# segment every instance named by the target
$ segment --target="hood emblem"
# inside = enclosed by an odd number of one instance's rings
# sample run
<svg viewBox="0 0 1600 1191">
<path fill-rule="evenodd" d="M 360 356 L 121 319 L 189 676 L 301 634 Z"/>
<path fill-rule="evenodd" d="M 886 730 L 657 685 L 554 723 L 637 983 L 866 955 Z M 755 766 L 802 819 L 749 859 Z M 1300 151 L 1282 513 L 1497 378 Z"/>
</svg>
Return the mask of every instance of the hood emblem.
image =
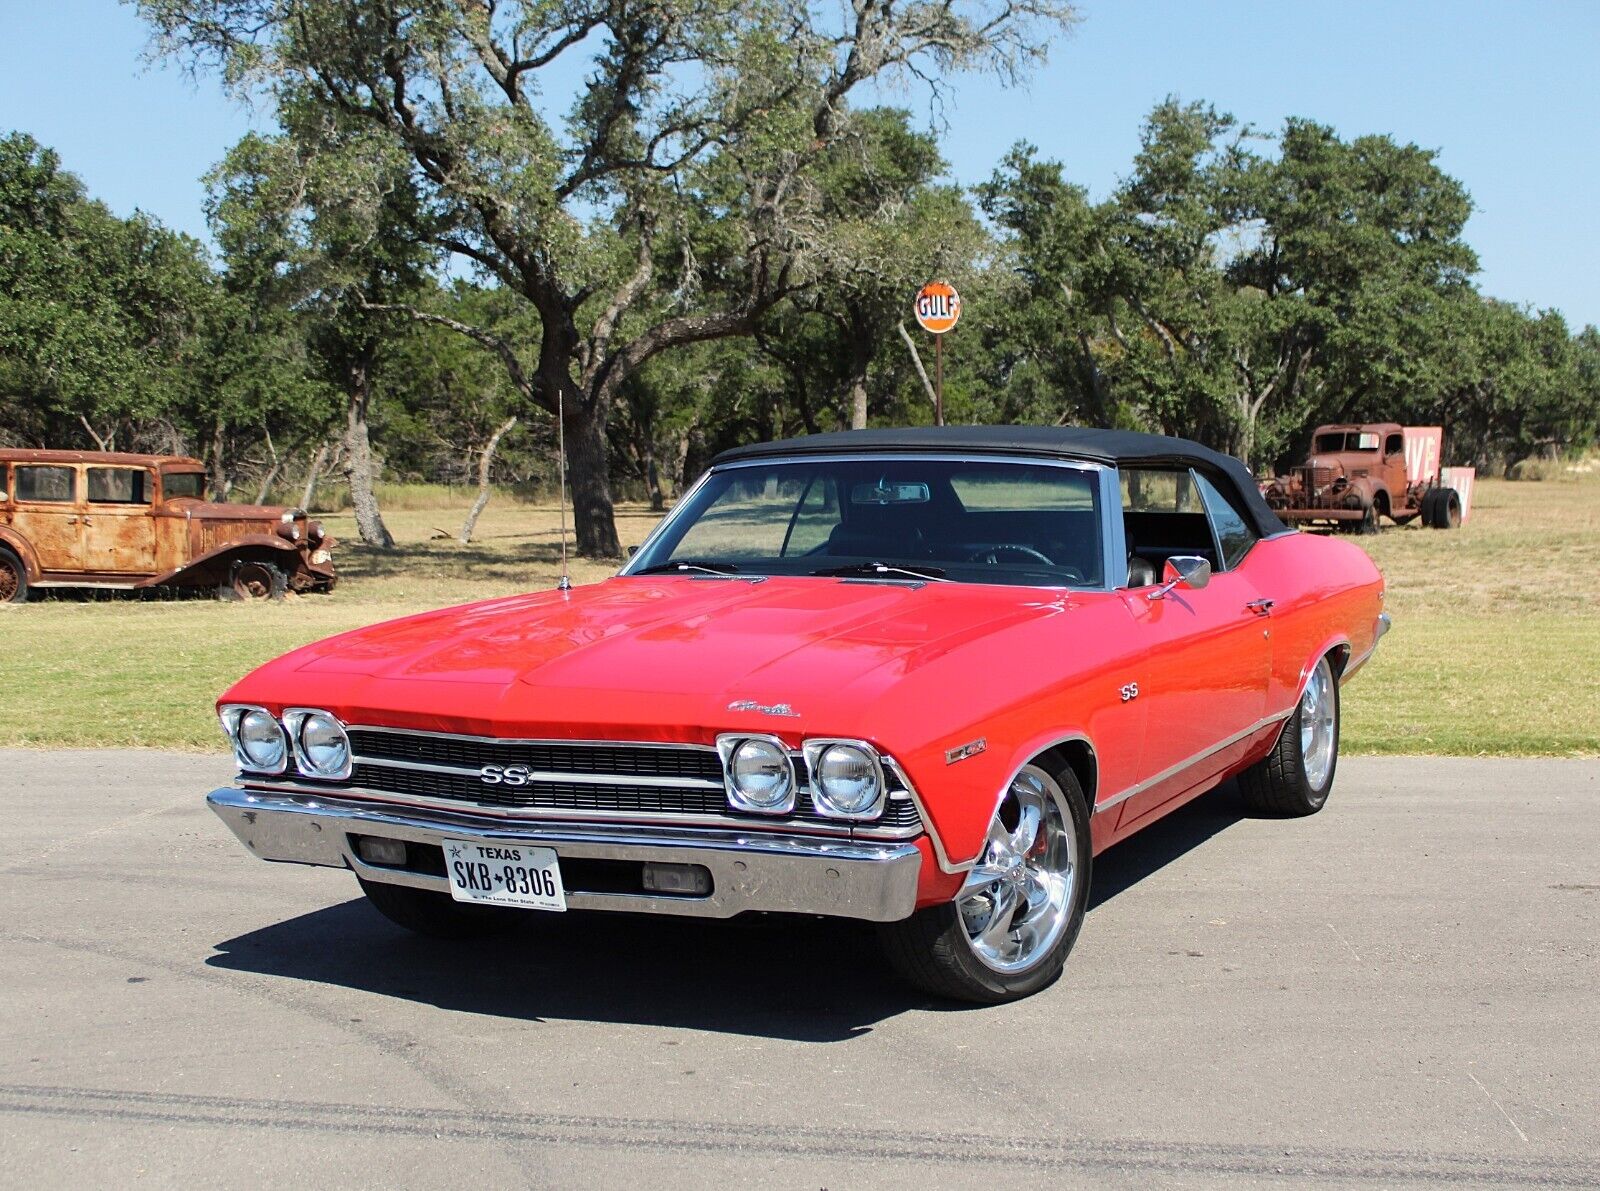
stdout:
<svg viewBox="0 0 1600 1191">
<path fill-rule="evenodd" d="M 987 747 L 986 738 L 981 737 L 975 740 L 948 750 L 945 754 L 947 765 L 952 765 L 960 761 L 985 752 Z"/>
<path fill-rule="evenodd" d="M 737 700 L 729 703 L 728 710 L 733 711 L 751 711 L 771 716 L 790 717 L 798 717 L 798 713 L 788 703 L 780 703 L 765 705 L 753 700 Z"/>
</svg>

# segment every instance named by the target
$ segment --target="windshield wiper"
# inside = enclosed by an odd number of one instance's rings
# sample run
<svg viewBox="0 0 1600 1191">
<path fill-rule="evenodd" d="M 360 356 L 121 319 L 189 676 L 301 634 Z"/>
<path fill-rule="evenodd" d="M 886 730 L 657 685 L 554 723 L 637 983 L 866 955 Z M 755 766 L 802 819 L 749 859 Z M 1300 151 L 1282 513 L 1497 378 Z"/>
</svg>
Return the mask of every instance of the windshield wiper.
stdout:
<svg viewBox="0 0 1600 1191">
<path fill-rule="evenodd" d="M 707 560 L 685 561 L 680 560 L 662 563 L 643 568 L 633 573 L 639 575 L 666 573 L 696 573 L 720 578 L 741 577 L 758 581 L 766 576 L 740 576 L 738 567 L 734 564 Z"/>
<path fill-rule="evenodd" d="M 885 575 L 899 575 L 918 580 L 948 582 L 944 570 L 934 567 L 922 567 L 893 565 L 879 562 L 849 564 L 837 567 L 814 570 L 812 574 L 818 576 L 858 576 L 871 577 Z"/>
</svg>

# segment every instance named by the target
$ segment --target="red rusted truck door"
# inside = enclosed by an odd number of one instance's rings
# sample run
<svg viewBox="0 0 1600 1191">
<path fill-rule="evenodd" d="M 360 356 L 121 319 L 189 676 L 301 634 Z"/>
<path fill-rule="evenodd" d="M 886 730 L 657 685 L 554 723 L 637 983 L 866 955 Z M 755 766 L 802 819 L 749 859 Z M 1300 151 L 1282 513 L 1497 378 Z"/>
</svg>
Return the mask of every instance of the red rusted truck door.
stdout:
<svg viewBox="0 0 1600 1191">
<path fill-rule="evenodd" d="M 79 469 L 71 464 L 17 464 L 13 468 L 15 490 L 13 494 L 12 527 L 33 549 L 42 572 L 80 572 L 84 570 L 81 516 L 77 489 Z"/>
<path fill-rule="evenodd" d="M 154 491 L 154 476 L 148 469 L 136 467 L 89 466 L 86 471 L 86 502 L 83 516 L 85 569 L 89 571 L 133 575 L 155 574 L 155 528 L 151 504 Z"/>
</svg>

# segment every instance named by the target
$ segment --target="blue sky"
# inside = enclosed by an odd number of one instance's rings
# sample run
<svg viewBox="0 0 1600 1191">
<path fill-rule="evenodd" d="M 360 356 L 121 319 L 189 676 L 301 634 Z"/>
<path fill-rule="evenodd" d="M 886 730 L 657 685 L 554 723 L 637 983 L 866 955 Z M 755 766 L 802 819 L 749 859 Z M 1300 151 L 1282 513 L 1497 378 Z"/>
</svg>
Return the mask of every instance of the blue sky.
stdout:
<svg viewBox="0 0 1600 1191">
<path fill-rule="evenodd" d="M 1103 196 L 1128 169 L 1144 114 L 1166 94 L 1206 101 L 1269 130 L 1294 114 L 1332 124 L 1344 137 L 1377 131 L 1439 151 L 1442 167 L 1466 183 L 1476 208 L 1466 234 L 1482 260 L 1481 288 L 1499 298 L 1561 309 L 1575 326 L 1600 322 L 1600 76 L 1600 4 L 1577 0 L 1493 4 L 1440 0 L 1373 2 L 1080 0 L 1084 20 L 1024 91 L 1007 91 L 982 78 L 958 80 L 943 145 L 958 181 L 982 181 L 1014 140 L 1027 139 L 1067 165 L 1069 176 Z M 57 149 L 94 194 L 123 214 L 139 206 L 175 228 L 205 235 L 200 177 L 251 124 L 251 113 L 223 98 L 215 82 L 141 63 L 146 33 L 131 11 L 111 0 L 3 0 L 0 4 L 0 129 L 22 129 Z M 888 98 L 925 112 L 923 97 L 911 91 Z"/>
</svg>

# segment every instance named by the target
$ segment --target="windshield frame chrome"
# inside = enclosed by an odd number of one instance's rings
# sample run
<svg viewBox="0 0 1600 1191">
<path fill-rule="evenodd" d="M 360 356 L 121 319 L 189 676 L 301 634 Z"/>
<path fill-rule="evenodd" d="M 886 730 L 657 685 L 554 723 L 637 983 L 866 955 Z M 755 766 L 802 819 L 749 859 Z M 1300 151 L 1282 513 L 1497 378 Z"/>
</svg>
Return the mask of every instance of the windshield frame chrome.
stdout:
<svg viewBox="0 0 1600 1191">
<path fill-rule="evenodd" d="M 1096 476 L 1100 531 L 1102 583 L 1094 584 L 1035 584 L 1031 583 L 983 584 L 952 577 L 947 581 L 965 586 L 1003 586 L 1026 590 L 1109 592 L 1126 579 L 1126 558 L 1116 553 L 1123 540 L 1118 469 L 1095 460 L 1002 452 L 894 451 L 853 453 L 812 451 L 735 460 L 709 468 L 685 491 L 618 572 L 616 577 L 634 577 L 656 542 L 669 531 L 696 492 L 716 475 L 735 470 L 779 464 L 831 462 L 866 463 L 884 460 L 937 462 L 996 463 L 1064 468 Z M 840 582 L 835 576 L 770 576 L 774 578 Z"/>
</svg>

